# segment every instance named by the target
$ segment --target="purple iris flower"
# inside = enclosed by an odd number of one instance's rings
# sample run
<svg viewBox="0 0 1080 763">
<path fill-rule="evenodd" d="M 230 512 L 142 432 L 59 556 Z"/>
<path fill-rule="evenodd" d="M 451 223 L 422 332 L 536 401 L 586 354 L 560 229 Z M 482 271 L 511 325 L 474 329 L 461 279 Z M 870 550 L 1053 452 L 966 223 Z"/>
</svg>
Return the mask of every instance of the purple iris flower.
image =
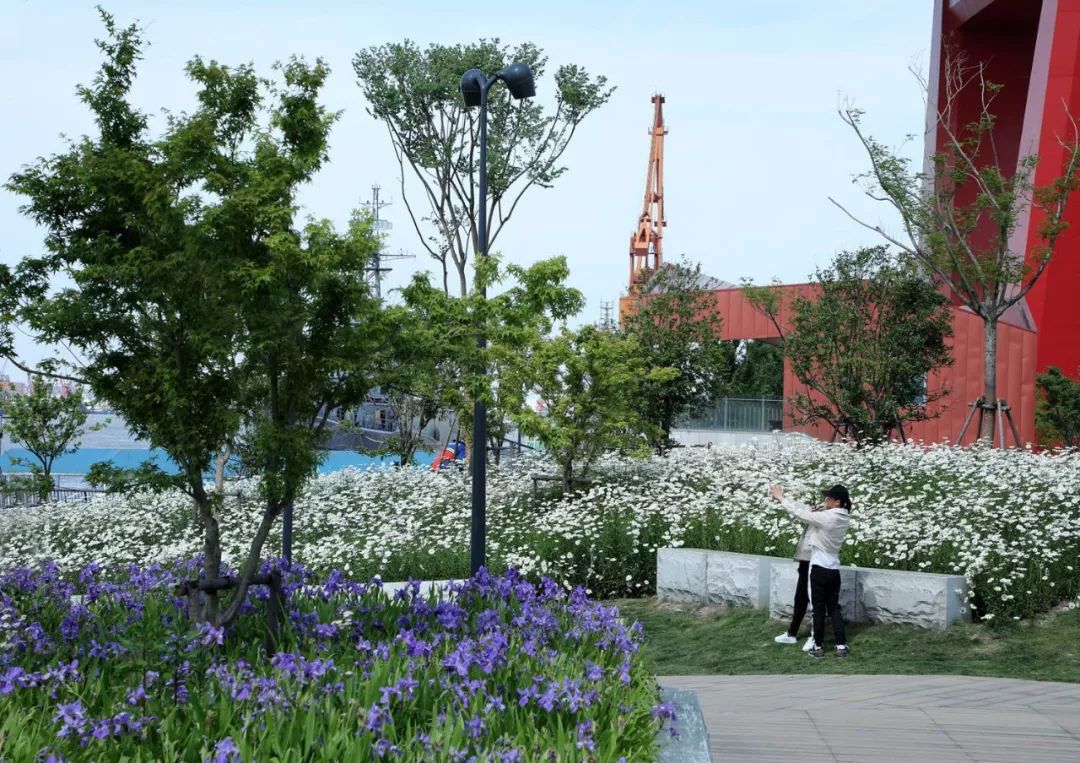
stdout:
<svg viewBox="0 0 1080 763">
<path fill-rule="evenodd" d="M 86 724 L 86 720 L 83 707 L 81 701 L 77 700 L 66 704 L 62 703 L 57 705 L 57 713 L 52 720 L 63 724 L 57 736 L 66 737 L 81 732 Z"/>
<path fill-rule="evenodd" d="M 7 669 L 0 677 L 0 696 L 5 696 L 11 694 L 16 688 L 20 688 L 22 684 L 21 680 L 25 673 L 23 668 L 16 666 Z"/>
<path fill-rule="evenodd" d="M 205 646 L 218 645 L 220 646 L 224 644 L 224 627 L 218 627 L 206 622 L 199 623 L 199 640 L 201 644 Z"/>
<path fill-rule="evenodd" d="M 592 737 L 593 729 L 593 724 L 591 720 L 587 720 L 577 724 L 576 735 L 576 747 L 580 750 L 584 749 L 593 752 L 596 748 L 596 744 Z"/>
<path fill-rule="evenodd" d="M 518 688 L 517 691 L 519 698 L 518 703 L 519 707 L 524 707 L 529 703 L 530 699 L 536 699 L 539 695 L 539 694 L 534 684 L 523 688 Z"/>
<path fill-rule="evenodd" d="M 466 721 L 466 726 L 471 736 L 475 738 L 481 737 L 486 731 L 486 727 L 481 716 L 475 716 Z"/>
<path fill-rule="evenodd" d="M 140 684 L 127 693 L 126 702 L 129 705 L 136 705 L 147 700 L 148 696 L 146 692 L 143 684 Z"/>
<path fill-rule="evenodd" d="M 225 738 L 216 743 L 213 756 L 206 759 L 206 763 L 232 763 L 240 758 L 240 751 L 230 736 Z"/>
<path fill-rule="evenodd" d="M 651 710 L 651 714 L 658 719 L 664 719 L 673 721 L 676 720 L 676 710 L 674 704 L 670 702 L 665 702 L 655 705 Z"/>
</svg>

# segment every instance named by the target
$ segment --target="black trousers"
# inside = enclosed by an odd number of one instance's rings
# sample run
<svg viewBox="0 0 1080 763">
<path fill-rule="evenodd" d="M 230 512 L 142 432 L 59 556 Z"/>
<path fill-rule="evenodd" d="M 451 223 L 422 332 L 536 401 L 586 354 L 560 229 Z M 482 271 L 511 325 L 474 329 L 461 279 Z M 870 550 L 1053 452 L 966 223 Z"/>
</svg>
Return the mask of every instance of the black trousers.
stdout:
<svg viewBox="0 0 1080 763">
<path fill-rule="evenodd" d="M 825 616 L 831 619 L 836 646 L 846 645 L 845 628 L 839 600 L 841 581 L 840 571 L 815 566 L 811 566 L 810 575 L 811 599 L 813 606 L 814 639 L 817 646 L 821 646 L 823 642 Z"/>
<path fill-rule="evenodd" d="M 809 560 L 798 560 L 798 577 L 794 599 L 794 610 L 788 634 L 793 637 L 797 637 L 799 628 L 805 616 L 809 603 L 808 583 L 810 564 Z"/>
</svg>

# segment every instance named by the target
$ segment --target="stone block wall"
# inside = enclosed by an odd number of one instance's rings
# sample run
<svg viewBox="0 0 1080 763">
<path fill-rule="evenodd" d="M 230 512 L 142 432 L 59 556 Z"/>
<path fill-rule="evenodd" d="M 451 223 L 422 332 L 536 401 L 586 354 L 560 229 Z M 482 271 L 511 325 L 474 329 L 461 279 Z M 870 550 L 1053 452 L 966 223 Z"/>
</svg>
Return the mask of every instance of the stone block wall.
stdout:
<svg viewBox="0 0 1080 763">
<path fill-rule="evenodd" d="M 791 617 L 798 566 L 792 559 L 696 549 L 666 548 L 658 550 L 657 596 L 660 600 L 768 608 L 772 617 L 781 619 Z M 971 621 L 970 609 L 967 604 L 967 583 L 963 576 L 878 569 L 849 566 L 841 568 L 841 604 L 845 619 L 852 622 L 895 623 L 942 630 L 957 621 Z"/>
</svg>

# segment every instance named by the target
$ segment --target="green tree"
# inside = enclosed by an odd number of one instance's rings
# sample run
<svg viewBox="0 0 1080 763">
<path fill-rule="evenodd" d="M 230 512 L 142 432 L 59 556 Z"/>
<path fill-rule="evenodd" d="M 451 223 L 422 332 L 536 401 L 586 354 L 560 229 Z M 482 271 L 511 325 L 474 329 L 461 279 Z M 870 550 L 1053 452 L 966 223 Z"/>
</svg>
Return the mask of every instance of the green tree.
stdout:
<svg viewBox="0 0 1080 763">
<path fill-rule="evenodd" d="M 427 318 L 402 304 L 386 308 L 386 322 L 394 338 L 391 344 L 396 350 L 385 355 L 381 363 L 381 389 L 395 413 L 396 431 L 376 448 L 362 449 L 366 455 L 397 455 L 399 466 L 413 464 L 414 455 L 424 444 L 422 434 L 426 427 L 450 406 L 452 400 L 451 391 L 457 388 L 457 381 L 444 361 L 437 331 L 428 331 Z"/>
<path fill-rule="evenodd" d="M 87 417 L 83 404 L 82 390 L 76 389 L 65 396 L 53 396 L 53 385 L 40 376 L 33 378 L 31 393 L 11 396 L 4 404 L 9 436 L 13 442 L 21 443 L 36 459 L 36 463 L 20 457 L 12 459 L 12 463 L 28 467 L 34 475 L 33 483 L 41 500 L 45 501 L 55 484 L 51 474 L 55 460 L 65 454 L 75 453 L 79 448 Z M 103 424 L 90 426 L 90 431 L 102 428 Z"/>
<path fill-rule="evenodd" d="M 926 381 L 929 371 L 952 363 L 946 340 L 952 334 L 948 302 L 925 278 L 905 263 L 898 263 L 885 247 L 874 247 L 838 254 L 830 268 L 818 269 L 812 278 L 819 291 L 813 298 L 796 297 L 785 304 L 781 290 L 773 287 L 748 287 L 747 297 L 770 318 L 783 338 L 784 351 L 796 377 L 810 393 L 797 393 L 791 400 L 796 424 L 827 423 L 840 435 L 862 443 L 885 440 L 905 421 L 925 420 L 938 414 L 932 405 L 949 391 L 943 388 L 928 391 Z"/>
<path fill-rule="evenodd" d="M 385 124 L 400 167 L 402 195 L 422 245 L 441 264 L 444 292 L 450 294 L 450 271 L 455 271 L 459 296 L 467 295 L 467 264 L 480 248 L 478 238 L 478 112 L 465 107 L 458 89 L 463 72 L 475 67 L 491 74 L 518 60 L 529 65 L 539 81 L 548 63 L 541 49 L 529 42 L 512 48 L 495 39 L 454 46 L 433 44 L 422 50 L 410 41 L 366 48 L 354 57 L 354 68 L 371 115 Z M 505 88 L 492 88 L 489 98 L 488 243 L 493 246 L 526 191 L 534 187 L 550 187 L 567 169 L 560 161 L 582 121 L 609 99 L 613 91 L 603 76 L 591 77 L 578 65 L 559 66 L 554 76 L 554 108 L 546 109 L 535 99 L 512 101 Z M 413 180 L 417 191 L 408 191 Z"/>
<path fill-rule="evenodd" d="M 398 456 L 398 464 L 404 466 L 413 464 L 415 454 L 424 444 L 422 433 L 429 424 L 436 419 L 442 409 L 434 392 L 427 394 L 413 394 L 391 391 L 389 396 L 396 418 L 396 432 L 387 440 L 385 451 Z"/>
<path fill-rule="evenodd" d="M 501 292 L 487 299 L 476 291 L 463 298 L 453 298 L 432 284 L 427 274 L 418 274 L 402 292 L 404 305 L 411 313 L 408 345 L 425 350 L 416 356 L 418 370 L 411 377 L 425 383 L 435 368 L 440 382 L 441 406 L 455 412 L 474 456 L 486 448 L 471 441 L 473 402 L 480 398 L 488 408 L 488 446 L 497 453 L 514 418 L 525 404 L 532 354 L 556 326 L 581 310 L 584 301 L 580 291 L 564 285 L 570 271 L 563 256 L 541 261 L 526 268 L 511 264 L 502 269 L 497 256 L 482 259 L 473 278 L 486 288 L 503 287 Z M 478 330 L 488 338 L 484 350 L 476 347 Z"/>
<path fill-rule="evenodd" d="M 642 354 L 642 367 L 675 369 L 673 374 L 654 375 L 640 384 L 637 400 L 644 418 L 655 427 L 654 447 L 664 448 L 670 441 L 670 433 L 677 418 L 694 409 L 708 405 L 724 392 L 733 370 L 734 353 L 731 345 L 720 340 L 722 319 L 716 312 L 708 278 L 702 275 L 700 265 L 673 263 L 663 266 L 650 278 L 633 311 L 623 319 L 623 330 Z"/>
<path fill-rule="evenodd" d="M 855 133 L 869 156 L 871 169 L 860 177 L 870 198 L 888 203 L 899 214 L 903 227 L 903 235 L 892 235 L 879 225 L 862 222 L 836 202 L 855 221 L 879 234 L 922 268 L 936 282 L 948 286 L 951 294 L 983 320 L 984 332 L 984 402 L 997 403 L 997 324 L 1008 309 L 1024 299 L 1050 263 L 1059 237 L 1066 228 L 1065 210 L 1080 175 L 1080 147 L 1075 133 L 1062 143 L 1066 150 L 1060 176 L 1043 186 L 1034 185 L 1037 155 L 999 156 L 995 136 L 994 102 L 1002 87 L 987 81 L 984 63 L 973 64 L 960 57 L 949 55 L 943 64 L 943 92 L 933 128 L 942 137 L 941 148 L 930 159 L 927 172 L 913 172 L 909 159 L 889 149 L 865 132 L 862 111 L 851 107 L 842 109 L 841 118 Z M 1028 214 L 1037 234 L 1037 242 L 1025 258 L 1026 242 L 1013 235 Z M 978 105 L 978 117 L 962 124 L 956 108 L 973 103 Z M 980 438 L 992 442 L 995 416 L 984 416 Z"/>
<path fill-rule="evenodd" d="M 327 421 L 333 409 L 355 407 L 378 382 L 381 359 L 393 352 L 387 322 L 363 275 L 378 243 L 366 218 L 355 218 L 346 234 L 337 234 L 329 222 L 311 222 L 299 230 L 293 228 L 291 216 L 283 215 L 251 250 L 236 274 L 243 331 L 238 349 L 244 419 L 241 459 L 245 470 L 260 476 L 259 489 L 265 508 L 241 569 L 239 587 L 221 621 L 231 621 L 244 601 L 247 584 L 258 569 L 266 539 L 285 508 L 290 506 L 322 460 Z M 310 69 L 295 61 L 286 67 L 286 78 L 306 83 L 303 99 L 310 110 L 301 123 L 307 131 L 307 158 L 314 170 L 325 154 L 331 118 L 314 100 L 327 72 L 320 66 Z"/>
<path fill-rule="evenodd" d="M 743 340 L 734 354 L 733 369 L 729 382 L 725 386 L 724 395 L 731 397 L 744 397 L 779 398 L 783 396 L 783 374 L 784 358 L 782 345 L 777 342 L 757 340 Z"/>
<path fill-rule="evenodd" d="M 25 258 L 5 281 L 8 313 L 24 321 L 41 344 L 69 343 L 87 362 L 79 371 L 99 398 L 109 400 L 137 437 L 165 450 L 181 469 L 175 479 L 149 464 L 141 472 L 145 480 L 186 490 L 191 495 L 204 529 L 205 574 L 215 578 L 220 575 L 219 511 L 202 485 L 216 446 L 230 440 L 239 427 L 239 386 L 235 371 L 235 343 L 241 328 L 227 283 L 240 243 L 252 230 L 230 230 L 228 207 L 237 207 L 233 192 L 245 182 L 227 165 L 218 172 L 218 161 L 238 152 L 255 108 L 256 75 L 247 69 L 233 73 L 193 63 L 188 76 L 204 78 L 198 109 L 190 116 L 173 118 L 162 141 L 147 137 L 147 118 L 128 101 L 144 45 L 137 27 L 118 28 L 110 15 L 101 12 L 108 36 L 97 42 L 105 60 L 91 84 L 76 90 L 94 117 L 99 134 L 71 141 L 64 153 L 42 160 L 12 176 L 7 188 L 27 198 L 23 211 L 46 230 L 45 253 Z M 209 596 L 207 616 L 217 617 L 217 594 Z M 53 276 L 65 274 L 71 283 L 53 290 Z"/>
<path fill-rule="evenodd" d="M 1036 378 L 1038 401 L 1036 412 L 1036 426 L 1040 440 L 1043 444 L 1075 448 L 1080 447 L 1080 383 L 1067 377 L 1057 367 L 1049 367 L 1045 373 L 1039 374 Z"/>
<path fill-rule="evenodd" d="M 250 65 L 231 68 L 196 58 L 187 65 L 187 75 L 198 87 L 196 108 L 191 114 L 171 115 L 160 138 L 150 137 L 146 117 L 132 107 L 129 95 L 144 46 L 137 26 L 119 29 L 110 15 L 101 12 L 108 36 L 98 43 L 105 59 L 92 84 L 77 91 L 96 119 L 98 135 L 72 141 L 64 153 L 42 160 L 12 176 L 7 188 L 29 199 L 23 211 L 46 230 L 45 254 L 24 259 L 13 272 L 3 272 L 5 316 L 23 321 L 43 344 L 66 343 L 87 360 L 80 372 L 99 398 L 110 400 L 135 435 L 166 451 L 181 471 L 173 476 L 148 463 L 135 476 L 100 467 L 95 475 L 116 485 L 132 480 L 185 490 L 194 501 L 203 535 L 204 578 L 221 577 L 220 493 L 206 491 L 203 480 L 219 447 L 243 441 L 242 453 L 262 477 L 265 512 L 243 565 L 244 583 L 226 611 L 215 592 L 207 593 L 204 618 L 223 623 L 236 612 L 270 526 L 316 464 L 310 449 L 326 410 L 349 403 L 371 382 L 359 358 L 380 341 L 380 326 L 371 322 L 372 303 L 361 284 L 366 257 L 377 245 L 365 222 L 355 221 L 343 237 L 324 222 L 295 227 L 297 190 L 324 164 L 333 117 L 317 100 L 329 70 L 294 60 L 278 67 L 281 82 L 273 84 L 257 76 Z M 66 275 L 69 284 L 54 289 L 53 276 Z"/>
<path fill-rule="evenodd" d="M 576 332 L 567 331 L 540 344 L 531 357 L 533 388 L 543 402 L 543 413 L 522 406 L 516 417 L 523 432 L 538 439 L 559 466 L 564 485 L 570 487 L 572 479 L 585 475 L 603 452 L 615 449 L 636 453 L 648 452 L 652 426 L 637 403 L 640 388 L 647 380 L 659 384 L 676 372 L 672 368 L 651 369 L 645 365 L 642 352 L 634 339 L 587 325 Z"/>
</svg>

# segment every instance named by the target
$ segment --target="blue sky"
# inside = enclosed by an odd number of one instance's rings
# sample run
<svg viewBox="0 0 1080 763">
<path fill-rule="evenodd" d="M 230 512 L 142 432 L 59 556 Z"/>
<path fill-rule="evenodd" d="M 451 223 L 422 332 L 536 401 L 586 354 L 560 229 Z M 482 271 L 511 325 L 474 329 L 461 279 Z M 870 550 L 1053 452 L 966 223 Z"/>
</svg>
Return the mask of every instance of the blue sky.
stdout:
<svg viewBox="0 0 1080 763">
<path fill-rule="evenodd" d="M 877 137 L 894 146 L 915 133 L 909 155 L 922 154 L 923 98 L 908 68 L 928 65 L 933 3 L 904 0 L 759 0 L 755 2 L 547 2 L 500 13 L 495 5 L 418 2 L 111 2 L 106 5 L 122 24 L 140 20 L 149 43 L 134 99 L 147 112 L 190 108 L 194 91 L 183 75 L 183 64 L 194 54 L 232 64 L 250 62 L 268 76 L 273 62 L 295 54 L 326 59 L 332 70 L 324 102 L 345 112 L 332 135 L 331 163 L 301 197 L 307 213 L 343 224 L 376 182 L 395 203 L 381 212 L 393 225 L 387 249 L 413 251 L 417 259 L 398 261 L 384 289 L 403 282 L 414 269 L 437 270 L 416 241 L 398 187 L 398 169 L 384 130 L 368 115 L 350 63 L 358 48 L 409 38 L 421 44 L 466 42 L 495 36 L 510 44 L 531 39 L 547 52 L 550 72 L 562 63 L 576 63 L 606 76 L 618 88 L 610 103 L 585 121 L 564 158 L 570 169 L 552 189 L 530 191 L 497 243 L 506 259 L 524 264 L 556 254 L 568 256 L 574 285 L 588 298 L 583 321 L 599 320 L 601 301 L 615 301 L 626 288 L 629 237 L 639 214 L 647 159 L 652 92 L 664 92 L 668 128 L 665 157 L 666 255 L 685 254 L 719 278 L 801 281 L 838 251 L 877 241 L 827 202 L 834 195 L 871 220 L 896 228 L 888 209 L 864 199 L 850 178 L 866 166 L 859 144 L 835 113 L 845 98 L 867 111 L 866 123 Z M 25 163 L 63 149 L 62 135 L 89 133 L 93 125 L 73 93 L 76 84 L 90 80 L 99 60 L 93 40 L 102 32 L 92 3 L 51 0 L 0 0 L 0 66 L 6 81 L 0 92 L 0 177 L 6 178 Z M 0 189 L 0 261 L 11 263 L 40 247 L 41 233 L 17 212 L 20 199 Z M 550 80 L 537 81 L 538 99 L 550 100 Z M 32 359 L 41 353 L 22 339 L 19 349 Z"/>
</svg>

